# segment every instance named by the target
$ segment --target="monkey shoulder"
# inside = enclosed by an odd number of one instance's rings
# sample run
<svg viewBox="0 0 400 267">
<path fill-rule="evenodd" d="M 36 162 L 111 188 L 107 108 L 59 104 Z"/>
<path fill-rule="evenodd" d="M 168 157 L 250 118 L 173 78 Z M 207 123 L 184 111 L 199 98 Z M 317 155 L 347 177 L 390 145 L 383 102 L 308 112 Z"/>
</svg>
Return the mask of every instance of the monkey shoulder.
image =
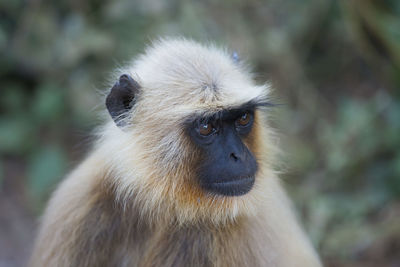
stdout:
<svg viewBox="0 0 400 267">
<path fill-rule="evenodd" d="M 128 235 L 134 235 L 127 227 L 129 219 L 130 229 L 139 229 L 134 225 L 135 215 L 125 216 L 124 209 L 115 199 L 112 187 L 108 183 L 104 176 L 107 171 L 103 169 L 105 165 L 101 159 L 92 156 L 87 159 L 74 170 L 58 187 L 52 196 L 42 218 L 41 226 L 31 262 L 31 266 L 123 266 L 122 262 L 127 260 L 117 255 L 121 253 L 120 248 L 129 249 L 130 247 Z M 35 255 L 41 255 L 41 258 L 35 258 Z M 124 256 L 130 253 L 123 253 Z"/>
</svg>

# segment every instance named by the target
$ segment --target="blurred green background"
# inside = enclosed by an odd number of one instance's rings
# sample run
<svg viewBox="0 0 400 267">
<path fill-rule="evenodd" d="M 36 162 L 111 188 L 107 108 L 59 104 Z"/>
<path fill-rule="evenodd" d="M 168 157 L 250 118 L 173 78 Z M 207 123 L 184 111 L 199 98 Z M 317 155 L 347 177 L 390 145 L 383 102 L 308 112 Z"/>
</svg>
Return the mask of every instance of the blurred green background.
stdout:
<svg viewBox="0 0 400 267">
<path fill-rule="evenodd" d="M 63 176 L 81 160 L 90 147 L 92 129 L 101 122 L 97 113 L 104 108 L 99 96 L 104 89 L 112 70 L 141 52 L 150 41 L 160 36 L 183 36 L 227 46 L 253 65 L 259 82 L 270 81 L 275 88 L 274 101 L 283 104 L 273 110 L 273 124 L 280 136 L 279 142 L 284 152 L 281 161 L 282 177 L 293 199 L 303 223 L 327 266 L 400 266 L 400 0 L 303 0 L 299 1 L 279 0 L 260 1 L 256 0 L 195 1 L 173 0 L 164 1 L 150 0 L 88 0 L 0 0 L 0 266 L 23 266 L 29 253 L 39 216 L 50 193 Z"/>
</svg>

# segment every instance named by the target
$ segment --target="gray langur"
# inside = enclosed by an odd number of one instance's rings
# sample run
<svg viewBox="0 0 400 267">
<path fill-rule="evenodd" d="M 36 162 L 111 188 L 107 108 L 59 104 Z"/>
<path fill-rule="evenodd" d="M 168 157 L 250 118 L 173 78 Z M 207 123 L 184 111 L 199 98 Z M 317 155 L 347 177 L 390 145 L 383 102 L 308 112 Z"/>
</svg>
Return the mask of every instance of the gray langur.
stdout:
<svg viewBox="0 0 400 267">
<path fill-rule="evenodd" d="M 52 196 L 43 217 L 31 260 L 31 266 L 39 267 L 48 266 L 211 266 L 219 267 L 266 266 L 304 267 L 321 266 L 319 259 L 293 214 L 290 202 L 281 186 L 273 165 L 276 148 L 272 139 L 272 132 L 267 124 L 269 85 L 256 85 L 249 71 L 226 51 L 211 45 L 206 46 L 186 39 L 169 39 L 156 42 L 124 69 L 118 71 L 116 81 L 109 92 L 106 101 L 109 119 L 100 132 L 98 140 L 91 153 L 61 184 Z"/>
</svg>

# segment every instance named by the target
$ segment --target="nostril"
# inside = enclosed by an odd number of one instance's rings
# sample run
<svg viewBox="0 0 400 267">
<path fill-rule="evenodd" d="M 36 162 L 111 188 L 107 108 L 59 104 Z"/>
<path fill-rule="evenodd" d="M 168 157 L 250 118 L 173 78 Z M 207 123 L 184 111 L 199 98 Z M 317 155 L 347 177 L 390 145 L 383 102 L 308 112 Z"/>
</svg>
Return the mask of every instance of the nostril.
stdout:
<svg viewBox="0 0 400 267">
<path fill-rule="evenodd" d="M 237 161 L 238 159 L 238 157 L 234 154 L 236 153 L 231 153 L 230 156 L 233 160 Z"/>
</svg>

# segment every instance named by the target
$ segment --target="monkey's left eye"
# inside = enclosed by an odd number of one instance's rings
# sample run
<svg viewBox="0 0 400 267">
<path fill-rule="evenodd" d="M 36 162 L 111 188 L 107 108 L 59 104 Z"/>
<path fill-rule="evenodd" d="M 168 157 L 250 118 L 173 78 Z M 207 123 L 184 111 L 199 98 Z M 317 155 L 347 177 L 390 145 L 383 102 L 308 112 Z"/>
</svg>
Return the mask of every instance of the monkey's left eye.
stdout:
<svg viewBox="0 0 400 267">
<path fill-rule="evenodd" d="M 242 126 L 242 127 L 246 126 L 250 123 L 251 119 L 251 114 L 249 112 L 245 112 L 247 113 L 242 114 L 236 121 L 237 126 Z"/>
</svg>

